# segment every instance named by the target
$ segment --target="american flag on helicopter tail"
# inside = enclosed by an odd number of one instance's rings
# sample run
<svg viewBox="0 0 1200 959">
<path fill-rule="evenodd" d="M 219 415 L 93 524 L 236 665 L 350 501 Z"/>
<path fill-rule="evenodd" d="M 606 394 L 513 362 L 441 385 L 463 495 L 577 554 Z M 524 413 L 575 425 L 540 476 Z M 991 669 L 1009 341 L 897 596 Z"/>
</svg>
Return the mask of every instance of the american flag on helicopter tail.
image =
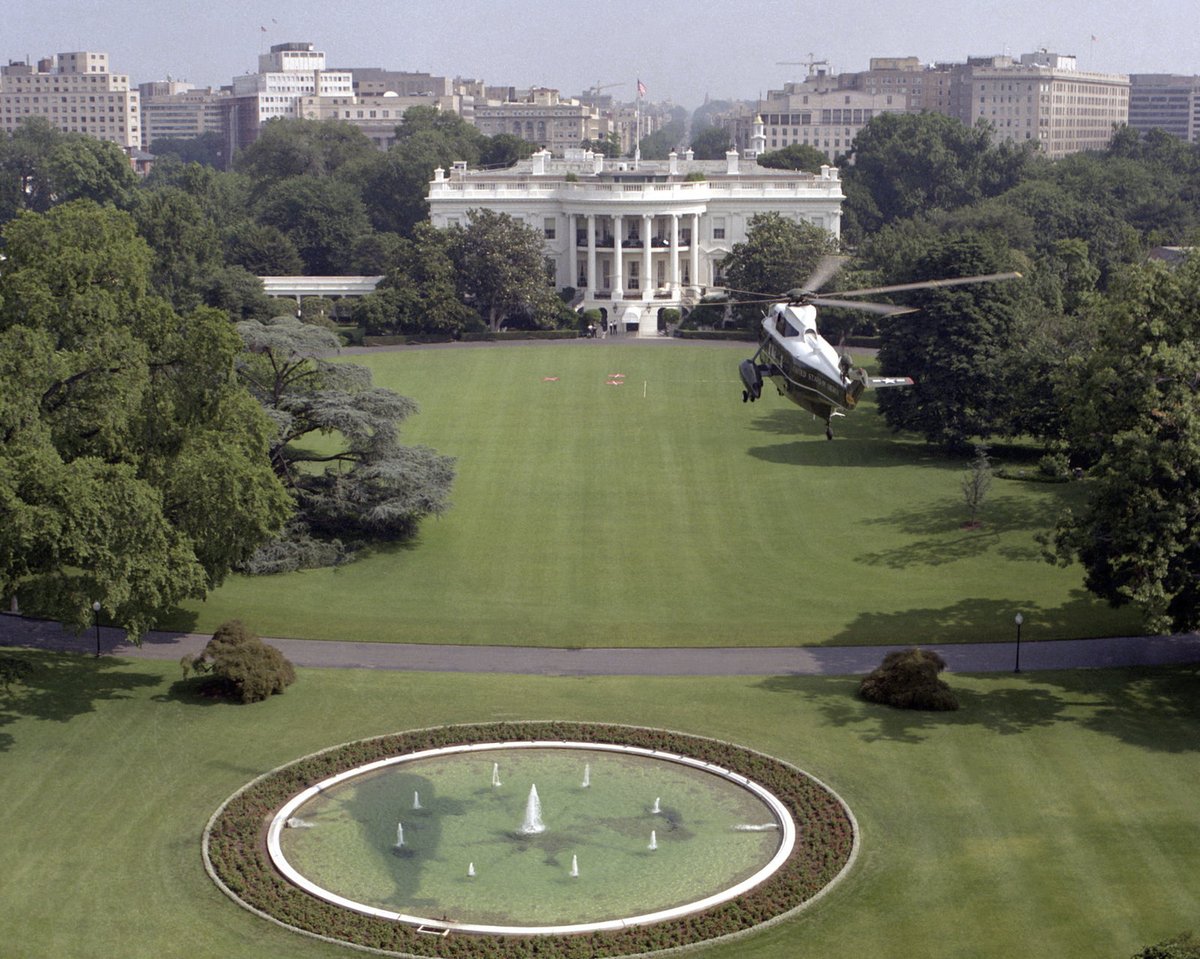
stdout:
<svg viewBox="0 0 1200 959">
<path fill-rule="evenodd" d="M 639 78 L 637 81 L 637 95 L 640 97 L 646 97 L 647 90 L 643 82 Z"/>
</svg>

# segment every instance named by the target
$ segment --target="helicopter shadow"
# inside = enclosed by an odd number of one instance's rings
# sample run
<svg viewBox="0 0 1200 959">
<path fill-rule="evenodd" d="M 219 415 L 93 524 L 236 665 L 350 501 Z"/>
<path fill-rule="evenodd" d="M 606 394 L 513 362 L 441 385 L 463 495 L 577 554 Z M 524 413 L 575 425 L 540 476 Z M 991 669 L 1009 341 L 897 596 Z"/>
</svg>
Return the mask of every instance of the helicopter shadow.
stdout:
<svg viewBox="0 0 1200 959">
<path fill-rule="evenodd" d="M 838 423 L 848 423 L 845 433 L 830 441 L 825 438 L 823 421 L 805 412 L 789 409 L 776 409 L 758 416 L 750 425 L 755 431 L 789 438 L 793 442 L 751 447 L 746 451 L 755 458 L 780 465 L 879 468 L 916 465 L 960 469 L 960 465 L 935 454 L 926 444 L 904 438 L 890 430 L 879 417 L 866 412 Z"/>
</svg>

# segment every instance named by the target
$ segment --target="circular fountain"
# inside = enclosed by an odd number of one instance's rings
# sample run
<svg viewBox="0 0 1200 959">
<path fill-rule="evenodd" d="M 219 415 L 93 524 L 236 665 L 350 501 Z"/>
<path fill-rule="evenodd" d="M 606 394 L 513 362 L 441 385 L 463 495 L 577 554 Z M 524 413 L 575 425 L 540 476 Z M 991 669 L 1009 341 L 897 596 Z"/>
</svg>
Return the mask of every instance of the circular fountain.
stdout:
<svg viewBox="0 0 1200 959">
<path fill-rule="evenodd" d="M 392 954 L 441 956 L 441 937 L 466 932 L 454 954 L 530 959 L 544 951 L 571 952 L 570 936 L 587 931 L 587 947 L 595 957 L 625 956 L 726 937 L 791 915 L 829 892 L 856 859 L 859 839 L 853 814 L 829 787 L 786 762 L 724 742 L 655 729 L 555 722 L 501 723 L 416 730 L 343 744 L 281 766 L 244 786 L 213 814 L 203 834 L 203 857 L 209 875 L 233 901 L 296 931 Z M 256 854 L 265 841 L 270 857 Z M 665 921 L 687 914 L 687 923 Z M 361 914 L 347 922 L 346 909 Z"/>
<path fill-rule="evenodd" d="M 522 935 L 591 931 L 652 923 L 698 911 L 743 893 L 769 877 L 790 855 L 797 832 L 787 808 L 764 788 L 728 770 L 684 756 L 626 746 L 538 741 L 476 744 L 397 757 L 344 772 L 303 791 L 276 814 L 267 839 L 271 857 L 284 876 L 314 896 L 366 914 L 427 927 Z M 395 819 L 399 796 L 424 795 L 419 809 L 411 805 L 401 826 Z M 469 860 L 478 868 L 472 883 L 462 882 L 461 862 Z M 306 830 L 286 829 L 287 821 L 300 816 L 313 827 Z M 746 831 L 745 825 L 765 825 L 772 829 Z M 385 825 L 396 834 L 383 842 Z M 498 785 L 500 768 L 509 786 Z"/>
</svg>

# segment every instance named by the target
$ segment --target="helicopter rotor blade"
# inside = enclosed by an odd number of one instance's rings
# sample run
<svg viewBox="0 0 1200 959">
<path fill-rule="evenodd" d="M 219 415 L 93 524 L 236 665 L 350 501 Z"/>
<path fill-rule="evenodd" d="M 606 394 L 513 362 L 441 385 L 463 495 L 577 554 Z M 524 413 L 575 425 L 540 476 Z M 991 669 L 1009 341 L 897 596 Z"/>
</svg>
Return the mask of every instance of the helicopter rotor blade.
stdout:
<svg viewBox="0 0 1200 959">
<path fill-rule="evenodd" d="M 1023 278 L 1020 272 L 1008 272 L 928 281 L 854 290 L 837 291 L 829 295 L 836 297 L 877 295 L 898 292 L 951 287 Z"/>
<path fill-rule="evenodd" d="M 810 293 L 818 290 L 836 274 L 847 261 L 847 257 L 830 254 L 821 257 L 813 271 L 802 286 L 801 289 Z"/>
<path fill-rule="evenodd" d="M 810 297 L 806 302 L 812 305 L 819 306 L 843 308 L 880 315 L 891 316 L 917 312 L 917 308 L 872 302 L 863 302 L 825 297 Z"/>
</svg>

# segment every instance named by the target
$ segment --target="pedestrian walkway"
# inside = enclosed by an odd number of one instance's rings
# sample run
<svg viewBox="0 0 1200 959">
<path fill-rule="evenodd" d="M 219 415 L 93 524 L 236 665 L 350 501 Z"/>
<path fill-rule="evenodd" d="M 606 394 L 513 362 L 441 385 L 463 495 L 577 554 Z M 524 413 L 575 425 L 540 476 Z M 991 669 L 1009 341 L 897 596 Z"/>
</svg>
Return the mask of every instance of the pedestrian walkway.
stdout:
<svg viewBox="0 0 1200 959">
<path fill-rule="evenodd" d="M 870 672 L 887 652 L 911 646 L 690 648 L 555 648 L 364 643 L 265 638 L 296 665 L 305 667 L 568 676 L 631 675 L 682 676 L 762 675 L 848 675 Z M 1111 638 L 1021 643 L 1020 664 L 1022 671 L 1200 663 L 1200 632 L 1173 636 Z M 124 631 L 102 627 L 99 631 L 99 650 L 102 655 L 171 661 L 199 653 L 210 637 L 204 633 L 149 632 L 140 647 L 126 642 Z M 0 615 L 0 645 L 85 653 L 97 651 L 96 629 L 77 637 L 56 623 L 5 614 Z M 1012 672 L 1016 664 L 1016 643 L 929 645 L 945 659 L 949 671 L 963 673 Z"/>
</svg>

